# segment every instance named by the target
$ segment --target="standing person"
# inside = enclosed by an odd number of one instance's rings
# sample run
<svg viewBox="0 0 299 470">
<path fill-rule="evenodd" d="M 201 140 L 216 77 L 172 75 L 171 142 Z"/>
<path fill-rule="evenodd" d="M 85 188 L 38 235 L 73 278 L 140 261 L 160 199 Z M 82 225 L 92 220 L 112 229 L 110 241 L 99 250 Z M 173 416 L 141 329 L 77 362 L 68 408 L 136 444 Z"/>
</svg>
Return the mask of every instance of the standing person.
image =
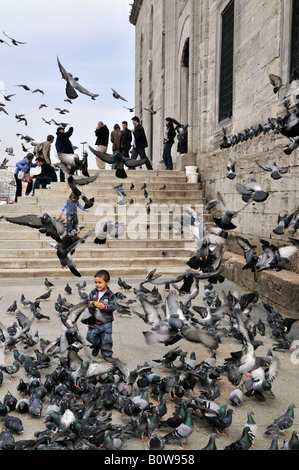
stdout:
<svg viewBox="0 0 299 470">
<path fill-rule="evenodd" d="M 56 137 L 57 135 L 55 145 L 57 153 L 73 154 L 74 152 L 72 144 L 70 140 L 71 135 L 72 137 L 73 131 L 73 127 L 69 127 L 69 129 L 66 133 L 64 128 L 63 127 L 59 127 L 57 128 Z M 64 172 L 60 169 L 60 181 L 63 182 L 65 181 L 65 176 Z"/>
<path fill-rule="evenodd" d="M 76 195 L 72 192 L 67 200 L 63 206 L 61 210 L 61 216 L 65 210 L 66 212 L 66 224 L 67 222 L 66 229 L 67 235 L 71 235 L 72 231 L 74 233 L 78 233 L 79 231 L 79 226 L 78 228 L 79 223 L 78 219 L 77 210 L 79 208 L 83 211 L 89 212 L 87 208 L 86 210 L 79 202 L 79 196 Z"/>
<path fill-rule="evenodd" d="M 109 287 L 110 281 L 110 275 L 108 271 L 104 270 L 100 270 L 94 274 L 95 288 L 90 292 L 89 297 L 90 304 L 94 309 L 94 323 L 89 325 L 86 338 L 91 344 L 93 356 L 97 356 L 100 350 L 103 358 L 106 359 L 112 356 L 113 352 L 112 348 L 113 346 L 112 331 L 113 313 L 117 306 L 115 294 L 111 290 Z M 84 324 L 84 319 L 82 319 L 82 320 Z"/>
<path fill-rule="evenodd" d="M 120 147 L 121 133 L 120 126 L 117 124 L 114 125 L 114 129 L 111 133 L 111 135 L 110 139 L 112 143 L 112 149 L 113 155 L 120 153 Z M 115 163 L 111 165 L 112 170 L 113 168 L 114 170 L 116 166 Z"/>
<path fill-rule="evenodd" d="M 56 182 L 57 180 L 57 176 L 54 167 L 48 163 L 47 163 L 41 156 L 36 158 L 36 162 L 38 167 L 41 167 L 41 171 L 40 173 L 36 175 L 32 175 L 30 178 L 35 180 L 33 185 L 33 189 L 31 193 L 30 192 L 30 196 L 34 195 L 36 189 L 37 189 L 41 186 L 42 188 L 46 188 L 46 186 L 52 182 Z"/>
<path fill-rule="evenodd" d="M 173 170 L 173 165 L 171 153 L 171 149 L 174 143 L 175 138 L 176 134 L 173 123 L 171 118 L 167 117 L 165 120 L 164 142 L 163 153 L 163 160 L 166 167 L 166 170 Z"/>
<path fill-rule="evenodd" d="M 134 137 L 133 144 L 132 154 L 131 158 L 136 160 L 139 154 L 141 159 L 143 158 L 147 158 L 146 167 L 149 171 L 153 169 L 151 164 L 147 156 L 146 155 L 145 150 L 148 146 L 148 144 L 145 132 L 143 127 L 140 123 L 140 121 L 139 117 L 135 116 L 132 118 L 132 122 L 134 126 L 134 127 L 131 131 Z"/>
<path fill-rule="evenodd" d="M 29 176 L 30 172 L 30 169 L 37 166 L 37 164 L 33 163 L 33 159 L 34 155 L 32 153 L 28 153 L 24 158 L 16 163 L 16 167 L 14 172 L 14 176 L 16 184 L 16 189 L 15 198 L 14 202 L 17 203 L 18 197 L 22 197 L 22 181 L 27 182 L 27 185 L 25 195 L 28 197 L 32 189 L 32 184 L 33 186 L 32 180 Z"/>
<path fill-rule="evenodd" d="M 95 131 L 96 139 L 95 145 L 97 145 L 97 150 L 103 153 L 106 153 L 108 148 L 109 136 L 110 132 L 107 126 L 101 121 L 99 121 L 97 127 Z M 100 170 L 105 168 L 105 162 L 98 158 L 96 160 L 97 165 Z"/>
<path fill-rule="evenodd" d="M 127 121 L 123 121 L 122 123 L 122 127 L 120 145 L 120 149 L 123 157 L 128 158 L 129 158 L 129 152 L 131 148 L 132 136 L 132 132 L 128 129 L 128 125 Z"/>
<path fill-rule="evenodd" d="M 47 139 L 43 144 L 42 151 L 42 155 L 41 155 L 44 159 L 46 163 L 51 164 L 50 151 L 51 153 L 51 145 L 54 141 L 54 137 L 53 135 L 49 135 L 48 134 Z"/>
</svg>

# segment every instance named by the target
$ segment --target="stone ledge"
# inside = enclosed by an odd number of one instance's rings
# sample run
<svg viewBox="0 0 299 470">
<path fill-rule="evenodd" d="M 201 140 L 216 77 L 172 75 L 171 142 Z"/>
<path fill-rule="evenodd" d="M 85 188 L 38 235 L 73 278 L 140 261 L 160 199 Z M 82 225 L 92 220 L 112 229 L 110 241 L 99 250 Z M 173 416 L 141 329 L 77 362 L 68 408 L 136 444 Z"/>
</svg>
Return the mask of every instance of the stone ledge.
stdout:
<svg viewBox="0 0 299 470">
<path fill-rule="evenodd" d="M 259 296 L 259 300 L 269 304 L 280 313 L 287 317 L 299 319 L 299 274 L 285 270 L 277 272 L 275 271 L 263 271 L 258 273 L 247 270 L 242 270 L 244 263 L 244 257 L 228 251 L 224 253 L 222 264 L 223 270 L 222 274 L 229 280 L 233 282 L 242 289 L 248 292 L 256 292 Z"/>
</svg>

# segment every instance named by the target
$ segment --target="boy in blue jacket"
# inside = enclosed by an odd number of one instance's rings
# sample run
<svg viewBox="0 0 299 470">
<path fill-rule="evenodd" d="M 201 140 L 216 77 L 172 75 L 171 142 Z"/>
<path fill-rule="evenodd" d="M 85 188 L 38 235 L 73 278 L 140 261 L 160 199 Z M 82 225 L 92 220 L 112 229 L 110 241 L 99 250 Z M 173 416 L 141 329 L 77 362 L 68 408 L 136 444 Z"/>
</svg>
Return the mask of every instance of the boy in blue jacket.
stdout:
<svg viewBox="0 0 299 470">
<path fill-rule="evenodd" d="M 115 294 L 109 289 L 110 279 L 110 275 L 108 271 L 104 270 L 100 270 L 94 275 L 95 289 L 92 290 L 89 295 L 89 310 L 93 311 L 94 322 L 89 325 L 86 338 L 91 344 L 93 356 L 97 356 L 100 350 L 103 358 L 107 358 L 112 357 L 113 352 L 112 349 L 113 345 L 112 334 L 113 313 L 117 306 Z"/>
<path fill-rule="evenodd" d="M 79 197 L 72 192 L 67 200 L 63 206 L 61 210 L 61 216 L 65 210 L 66 212 L 66 222 L 67 224 L 66 229 L 67 235 L 71 235 L 72 232 L 77 234 L 78 230 L 78 224 L 79 224 L 77 212 L 77 208 L 79 208 L 83 211 L 89 212 L 87 208 L 86 210 L 79 202 Z"/>
</svg>

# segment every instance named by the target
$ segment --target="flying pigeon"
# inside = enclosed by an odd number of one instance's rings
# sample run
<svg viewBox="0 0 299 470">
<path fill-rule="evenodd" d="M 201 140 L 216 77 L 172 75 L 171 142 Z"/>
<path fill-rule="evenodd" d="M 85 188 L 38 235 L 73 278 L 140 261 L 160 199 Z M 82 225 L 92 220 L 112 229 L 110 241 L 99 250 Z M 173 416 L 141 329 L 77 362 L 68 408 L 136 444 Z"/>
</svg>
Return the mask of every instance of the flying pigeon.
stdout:
<svg viewBox="0 0 299 470">
<path fill-rule="evenodd" d="M 282 175 L 287 173 L 288 172 L 288 168 L 282 168 L 277 165 L 275 161 L 272 165 L 262 164 L 258 162 L 257 161 L 258 166 L 264 170 L 264 171 L 271 172 L 271 177 L 275 180 L 282 178 Z"/>
<path fill-rule="evenodd" d="M 127 102 L 127 100 L 120 95 L 117 91 L 112 88 L 111 88 L 113 93 L 113 97 L 116 99 L 120 99 Z"/>
<path fill-rule="evenodd" d="M 263 190 L 257 181 L 253 178 L 252 178 L 250 182 L 239 186 L 237 189 L 238 191 L 242 196 L 242 200 L 246 202 L 263 202 L 268 198 L 269 194 L 268 192 Z"/>
<path fill-rule="evenodd" d="M 87 238 L 94 232 L 94 228 L 80 238 L 76 236 L 74 242 L 73 237 L 65 236 L 58 242 L 54 244 L 52 242 L 51 245 L 56 250 L 56 254 L 63 268 L 67 266 L 74 275 L 81 278 L 81 274 L 78 271 L 76 267 L 75 263 L 72 257 L 72 255 L 77 247 L 80 243 L 84 243 Z"/>
<path fill-rule="evenodd" d="M 13 45 L 18 46 L 20 44 L 26 44 L 25 42 L 21 42 L 16 40 L 16 39 L 9 37 L 3 30 L 3 34 L 11 40 L 12 44 L 15 44 Z"/>
<path fill-rule="evenodd" d="M 282 80 L 280 76 L 274 74 L 270 74 L 269 77 L 270 82 L 273 87 L 273 92 L 276 94 L 283 85 Z"/>
<path fill-rule="evenodd" d="M 127 174 L 124 168 L 125 165 L 129 168 L 135 168 L 143 165 L 147 163 L 148 159 L 149 158 L 137 159 L 136 160 L 124 157 L 119 153 L 115 155 L 104 153 L 98 151 L 89 146 L 90 151 L 98 158 L 104 162 L 110 164 L 116 164 L 116 169 L 115 174 L 117 178 L 123 179 L 127 178 Z"/>
<path fill-rule="evenodd" d="M 252 197 L 250 197 L 246 200 L 246 204 L 244 205 L 239 209 L 235 211 L 233 210 L 228 210 L 225 205 L 223 198 L 220 192 L 218 190 L 217 195 L 217 199 L 221 206 L 223 210 L 222 214 L 218 217 L 214 217 L 214 221 L 218 227 L 222 228 L 224 230 L 231 230 L 237 228 L 235 227 L 237 226 L 232 223 L 232 219 L 236 217 L 240 211 L 246 208 L 252 201 Z"/>
<path fill-rule="evenodd" d="M 77 91 L 83 94 L 85 94 L 91 97 L 91 99 L 96 100 L 94 99 L 100 95 L 92 93 L 83 87 L 79 84 L 79 78 L 77 77 L 73 77 L 72 73 L 67 72 L 65 68 L 62 65 L 57 57 L 58 66 L 61 73 L 63 79 L 66 80 L 66 94 L 69 99 L 76 99 L 78 96 Z"/>
</svg>

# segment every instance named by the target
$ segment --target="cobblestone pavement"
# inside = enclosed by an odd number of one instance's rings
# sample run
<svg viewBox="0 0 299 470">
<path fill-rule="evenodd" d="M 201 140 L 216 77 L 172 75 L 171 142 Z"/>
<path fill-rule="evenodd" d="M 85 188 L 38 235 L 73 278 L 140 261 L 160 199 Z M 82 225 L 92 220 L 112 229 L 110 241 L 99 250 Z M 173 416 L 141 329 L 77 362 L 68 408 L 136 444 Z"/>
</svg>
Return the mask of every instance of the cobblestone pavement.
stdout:
<svg viewBox="0 0 299 470">
<path fill-rule="evenodd" d="M 220 405 L 226 403 L 229 408 L 233 408 L 233 417 L 231 426 L 226 430 L 226 436 L 221 436 L 216 441 L 217 451 L 222 449 L 239 438 L 247 418 L 247 411 L 253 410 L 258 429 L 254 444 L 255 450 L 268 450 L 272 439 L 264 435 L 265 427 L 287 410 L 288 404 L 295 403 L 295 418 L 293 426 L 287 430 L 286 435 L 279 438 L 279 449 L 291 436 L 292 430 L 299 429 L 299 397 L 298 393 L 299 373 L 299 365 L 295 349 L 287 353 L 272 351 L 279 363 L 277 376 L 272 385 L 273 397 L 261 402 L 253 397 L 245 397 L 240 406 L 236 407 L 232 406 L 228 399 L 231 391 L 235 388 L 227 379 L 225 373 L 220 377 L 220 396 L 214 401 Z M 150 329 L 135 313 L 122 315 L 116 313 L 113 328 L 114 356 L 124 361 L 132 371 L 137 366 L 147 362 L 152 366 L 152 370 L 162 377 L 171 374 L 172 370 L 163 370 L 162 366 L 152 360 L 163 356 L 171 347 L 165 347 L 162 343 L 151 346 L 146 343 L 142 332 Z M 32 326 L 32 332 L 39 331 L 39 338 L 54 340 L 62 333 L 62 323 L 54 305 L 59 293 L 74 305 L 80 301 L 76 285 L 78 279 L 48 279 L 54 284 L 50 299 L 40 303 L 42 314 L 49 315 L 50 320 L 35 321 Z M 30 318 L 30 310 L 20 303 L 21 294 L 31 301 L 47 291 L 43 280 L 18 279 L 14 281 L 0 281 L 0 296 L 1 322 L 6 328 L 16 321 L 15 314 L 6 311 L 15 299 L 19 309 Z M 200 416 L 200 412 L 196 411 L 193 416 L 194 430 L 188 440 L 187 448 L 189 452 L 202 449 L 208 442 L 211 430 Z M 271 330 L 266 320 L 266 313 L 264 307 L 258 303 L 253 309 L 249 320 L 252 325 L 261 318 L 266 326 L 266 333 L 263 337 L 257 331 L 256 338 L 264 342 L 257 350 L 257 355 L 265 355 L 275 341 L 270 335 Z M 12 410 L 12 415 L 21 417 L 24 427 L 23 435 L 15 435 L 15 441 L 33 438 L 35 432 L 46 429 L 44 419 L 33 419 L 27 414 L 22 415 Z M 241 344 L 230 336 L 223 336 L 217 350 L 217 364 L 222 365 L 225 358 L 229 357 L 231 351 L 240 351 Z M 11 379 L 6 372 L 0 390 L 1 402 L 7 392 L 20 397 L 16 389 L 21 377 L 27 379 L 22 367 Z M 210 352 L 202 345 L 182 340 L 176 344 L 189 355 L 194 350 L 198 364 L 209 356 Z M 138 436 L 134 436 L 122 445 L 122 450 L 141 450 L 148 451 L 148 436 L 143 443 Z M 233 284 L 226 282 L 214 287 L 218 294 L 239 291 Z M 113 423 L 125 424 L 130 422 L 130 418 L 121 414 L 116 410 L 112 410 Z M 299 326 L 297 321 L 292 327 L 289 337 L 299 342 Z M 13 362 L 12 353 L 8 351 L 2 354 L 2 364 L 7 365 Z M 203 305 L 203 282 L 201 282 L 199 295 L 191 305 Z M 166 419 L 173 414 L 175 405 L 171 399 L 167 405 L 167 415 L 162 419 Z M 183 450 L 178 442 L 166 444 L 165 450 Z M 59 359 L 52 358 L 52 367 L 41 372 L 42 378 L 57 366 Z M 140 279 L 126 278 L 125 281 L 133 287 L 139 288 Z M 19 352 L 35 356 L 33 349 L 24 349 L 19 342 L 17 346 Z M 86 279 L 87 285 L 85 290 L 88 294 L 94 286 L 93 279 Z M 111 279 L 111 287 L 114 292 L 121 291 L 115 279 Z M 171 431 L 170 427 L 164 427 L 157 430 L 159 436 Z M 78 325 L 81 332 L 85 335 L 88 328 L 79 321 Z M 43 416 L 46 411 L 49 401 L 48 395 L 43 402 Z M 132 289 L 125 293 L 128 298 L 137 299 Z M 68 296 L 64 290 L 67 283 L 72 287 L 72 293 Z M 202 385 L 196 384 L 193 397 L 198 395 Z M 134 305 L 135 309 L 142 313 L 141 304 L 137 301 Z M 225 317 L 221 322 L 221 327 L 227 326 L 228 322 Z M 186 294 L 179 297 L 179 301 L 186 301 L 188 297 Z M 163 298 L 166 293 L 160 285 L 158 288 Z M 156 398 L 151 396 L 152 403 L 157 404 Z M 147 288 L 152 289 L 154 284 L 146 284 Z M 78 353 L 85 359 L 84 351 Z M 102 360 L 98 356 L 96 360 Z"/>
</svg>

